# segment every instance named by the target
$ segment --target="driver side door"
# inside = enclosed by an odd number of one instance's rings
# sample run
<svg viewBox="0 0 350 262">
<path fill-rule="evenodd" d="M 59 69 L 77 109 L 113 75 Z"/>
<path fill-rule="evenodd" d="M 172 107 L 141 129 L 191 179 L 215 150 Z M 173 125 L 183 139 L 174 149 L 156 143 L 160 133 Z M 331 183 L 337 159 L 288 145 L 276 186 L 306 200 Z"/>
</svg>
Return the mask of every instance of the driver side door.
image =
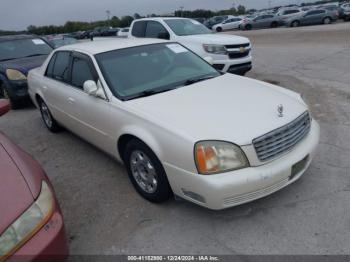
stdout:
<svg viewBox="0 0 350 262">
<path fill-rule="evenodd" d="M 84 91 L 83 85 L 87 80 L 91 80 L 97 83 L 100 88 L 103 88 L 100 81 L 92 60 L 88 55 L 77 52 L 72 52 L 71 69 L 71 77 L 68 101 L 69 101 L 68 109 L 71 119 L 71 127 L 74 132 L 96 146 L 108 152 L 113 152 L 115 149 L 112 138 L 109 133 L 111 120 L 110 117 L 110 105 L 106 95 L 106 99 L 90 95 Z"/>
</svg>

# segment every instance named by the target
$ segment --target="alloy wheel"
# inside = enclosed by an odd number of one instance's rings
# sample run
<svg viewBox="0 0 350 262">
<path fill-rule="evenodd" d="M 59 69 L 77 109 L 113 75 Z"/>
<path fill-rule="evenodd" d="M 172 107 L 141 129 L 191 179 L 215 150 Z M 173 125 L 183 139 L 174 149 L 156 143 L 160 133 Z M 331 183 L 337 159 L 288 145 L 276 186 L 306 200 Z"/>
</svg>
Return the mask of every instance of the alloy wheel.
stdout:
<svg viewBox="0 0 350 262">
<path fill-rule="evenodd" d="M 157 177 L 156 171 L 149 157 L 143 152 L 139 150 L 137 150 L 132 152 L 130 159 L 130 166 L 132 174 L 136 181 L 139 187 L 145 192 L 150 194 L 154 193 L 157 189 L 158 182 Z"/>
</svg>

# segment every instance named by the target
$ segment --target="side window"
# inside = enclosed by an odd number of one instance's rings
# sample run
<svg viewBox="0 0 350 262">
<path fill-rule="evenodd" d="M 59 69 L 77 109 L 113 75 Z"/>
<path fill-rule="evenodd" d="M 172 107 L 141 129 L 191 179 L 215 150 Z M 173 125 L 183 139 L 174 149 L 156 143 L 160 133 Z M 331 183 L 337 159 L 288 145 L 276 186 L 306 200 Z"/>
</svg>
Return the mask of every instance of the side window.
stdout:
<svg viewBox="0 0 350 262">
<path fill-rule="evenodd" d="M 147 22 L 145 21 L 137 21 L 139 22 L 134 22 L 132 29 L 132 32 L 131 32 L 133 36 L 138 37 L 145 37 L 145 33 Z"/>
<path fill-rule="evenodd" d="M 53 66 L 52 77 L 53 78 L 60 81 L 68 82 L 69 78 L 69 68 L 70 56 L 70 52 L 57 52 L 56 54 L 56 58 Z"/>
<path fill-rule="evenodd" d="M 96 81 L 94 80 L 96 80 L 94 76 L 93 72 L 90 66 L 89 61 L 88 59 L 84 59 L 79 57 L 75 57 L 73 58 L 72 69 L 71 84 L 76 87 L 82 89 L 83 89 L 83 85 L 85 81 L 90 80 Z"/>
<path fill-rule="evenodd" d="M 164 28 L 165 27 L 158 22 L 154 21 L 148 21 L 146 31 L 145 36 L 149 38 L 159 38 L 160 34 L 166 34 L 169 32 Z"/>
<path fill-rule="evenodd" d="M 56 58 L 56 53 L 52 56 L 47 68 L 45 76 L 46 75 L 48 77 L 52 78 L 53 76 L 53 70 Z"/>
</svg>

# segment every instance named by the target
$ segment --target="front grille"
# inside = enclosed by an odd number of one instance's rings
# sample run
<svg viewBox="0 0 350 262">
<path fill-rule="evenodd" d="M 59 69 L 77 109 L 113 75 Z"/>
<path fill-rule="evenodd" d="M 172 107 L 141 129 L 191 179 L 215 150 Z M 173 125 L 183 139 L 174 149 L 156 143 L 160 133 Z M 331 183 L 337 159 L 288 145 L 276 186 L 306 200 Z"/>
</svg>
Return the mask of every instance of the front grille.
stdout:
<svg viewBox="0 0 350 262">
<path fill-rule="evenodd" d="M 240 44 L 232 45 L 227 45 L 225 46 L 227 50 L 228 49 L 238 48 L 245 47 L 245 48 L 251 45 L 248 43 L 244 44 Z"/>
<path fill-rule="evenodd" d="M 289 150 L 293 147 L 299 142 L 307 135 L 310 130 L 311 122 L 310 113 L 306 112 L 300 116 L 296 119 L 288 124 L 284 126 L 266 134 L 253 140 L 253 144 L 256 151 L 258 157 L 260 161 L 266 161 L 276 157 L 281 154 Z"/>
<path fill-rule="evenodd" d="M 229 52 L 228 54 L 230 59 L 234 59 L 241 58 L 248 56 L 250 52 L 250 50 L 246 50 L 245 52 Z"/>
</svg>

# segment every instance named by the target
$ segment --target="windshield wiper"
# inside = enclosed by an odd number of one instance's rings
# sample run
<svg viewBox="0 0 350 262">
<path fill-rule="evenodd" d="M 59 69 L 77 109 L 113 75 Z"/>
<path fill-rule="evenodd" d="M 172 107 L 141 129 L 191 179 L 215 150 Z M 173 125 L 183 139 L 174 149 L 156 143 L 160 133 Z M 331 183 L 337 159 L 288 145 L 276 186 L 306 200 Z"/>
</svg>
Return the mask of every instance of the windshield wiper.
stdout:
<svg viewBox="0 0 350 262">
<path fill-rule="evenodd" d="M 145 97 L 151 96 L 155 94 L 163 93 L 168 91 L 176 89 L 177 88 L 167 88 L 169 89 L 155 90 L 146 90 L 141 92 L 136 95 L 134 95 L 136 96 L 129 99 L 129 100 Z"/>
<path fill-rule="evenodd" d="M 185 86 L 193 84 L 199 82 L 203 81 L 217 77 L 217 76 L 210 75 L 212 76 L 199 77 L 186 80 L 184 83 Z"/>
</svg>

